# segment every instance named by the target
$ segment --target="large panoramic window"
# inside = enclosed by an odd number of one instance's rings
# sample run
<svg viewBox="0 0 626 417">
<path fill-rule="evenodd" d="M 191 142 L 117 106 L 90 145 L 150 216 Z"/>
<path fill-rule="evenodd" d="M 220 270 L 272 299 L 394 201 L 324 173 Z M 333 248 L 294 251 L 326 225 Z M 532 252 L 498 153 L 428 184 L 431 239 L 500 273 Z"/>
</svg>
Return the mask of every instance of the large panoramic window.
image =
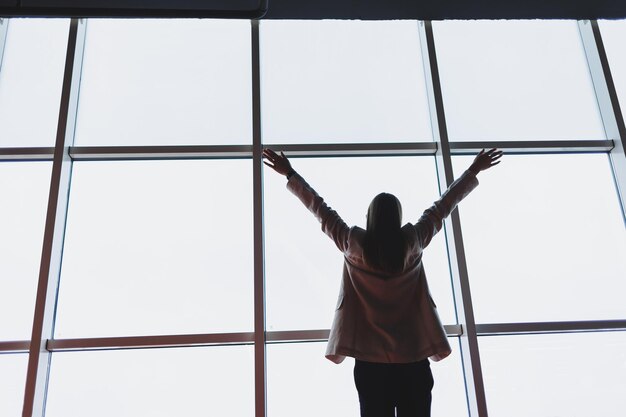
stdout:
<svg viewBox="0 0 626 417">
<path fill-rule="evenodd" d="M 454 141 L 603 139 L 604 133 L 576 21 L 451 21 L 433 23 L 441 74 L 443 94 L 450 139 Z"/>
<path fill-rule="evenodd" d="M 605 332 L 601 333 L 553 334 L 517 336 L 493 336 L 479 338 L 490 417 L 508 416 L 519 417 L 531 415 L 543 417 L 558 415 L 580 416 L 599 415 L 610 417 L 621 416 L 626 403 L 622 393 L 626 388 L 624 376 L 626 369 L 626 332 Z M 545 389 L 548 387 L 559 387 L 568 389 Z"/>
<path fill-rule="evenodd" d="M 0 162 L 0 318 L 0 340 L 25 340 L 30 338 L 35 302 L 35 297 L 43 237 L 46 209 L 50 179 L 50 162 Z"/>
<path fill-rule="evenodd" d="M 56 330 L 56 337 L 79 337 L 247 331 L 253 330 L 251 181 L 249 160 L 228 161 L 179 161 L 81 162 L 74 165 L 63 266 L 60 286 Z"/>
<path fill-rule="evenodd" d="M 497 146 L 506 152 L 499 166 L 478 176 L 480 185 L 465 198 L 426 250 L 423 259 L 430 291 L 452 347 L 450 357 L 430 364 L 434 377 L 432 416 L 618 416 L 623 408 L 626 319 L 626 243 L 623 139 L 604 133 L 623 116 L 598 92 L 603 75 L 611 72 L 620 99 L 626 84 L 619 51 L 626 38 L 623 21 L 599 23 L 609 62 L 597 60 L 600 42 L 582 47 L 594 24 L 571 21 L 325 21 L 173 19 L 0 19 L 0 297 L 0 416 L 43 417 L 22 410 L 43 409 L 44 417 L 205 415 L 261 417 L 360 415 L 351 357 L 336 366 L 323 357 L 341 283 L 343 257 L 312 214 L 286 188 L 286 180 L 256 159 L 264 146 L 287 154 L 297 170 L 349 226 L 365 227 L 368 204 L 381 191 L 395 194 L 403 204 L 403 223 L 415 222 L 466 169 L 479 149 Z"/>
<path fill-rule="evenodd" d="M 199 145 L 242 144 L 251 143 L 251 60 L 249 23 L 245 21 L 169 20 L 90 20 L 87 29 L 76 136 L 75 143 L 81 145 Z"/>
<path fill-rule="evenodd" d="M 325 343 L 303 343 L 293 344 L 270 345 L 268 349 L 268 415 L 279 417 L 292 416 L 294 408 L 302 410 L 298 413 L 304 417 L 315 417 L 329 412 L 328 407 L 332 405 L 334 415 L 353 417 L 359 417 L 358 399 L 354 385 L 352 368 L 353 360 L 340 365 L 335 365 L 324 358 Z M 464 381 L 458 342 L 452 338 L 450 342 L 454 353 L 444 361 L 430 364 L 435 382 L 432 411 L 434 416 L 467 416 Z M 324 401 L 318 400 L 324 397 Z M 301 406 L 307 404 L 306 408 Z"/>
<path fill-rule="evenodd" d="M 375 22 L 345 21 L 262 21 L 261 28 L 262 89 L 264 142 L 269 143 L 404 142 L 427 141 L 432 137 L 426 94 L 417 24 L 413 21 Z"/>
<path fill-rule="evenodd" d="M 501 166 L 481 176 L 481 184 L 474 195 L 470 196 L 460 209 L 461 213 L 475 314 L 478 322 L 487 323 L 618 319 L 626 317 L 626 305 L 622 296 L 626 291 L 624 276 L 626 269 L 626 237 L 621 209 L 607 156 L 600 154 L 554 155 L 508 156 Z M 458 165 L 466 166 L 470 158 L 459 158 Z"/>
<path fill-rule="evenodd" d="M 4 52 L 1 57 L 0 84 L 0 146 L 24 147 L 31 146 L 54 146 L 62 84 L 69 23 L 67 19 L 10 19 L 4 41 Z"/>
<path fill-rule="evenodd" d="M 0 354 L 0 413 L 4 416 L 17 416 L 21 415 L 22 403 L 28 358 L 28 354 Z"/>
<path fill-rule="evenodd" d="M 613 21 L 601 21 L 599 23 L 606 52 L 610 65 L 612 78 L 615 84 L 616 91 L 620 99 L 620 103 L 623 116 L 626 105 L 626 59 L 622 52 L 624 39 L 626 38 L 626 22 L 622 20 L 617 20 Z"/>
<path fill-rule="evenodd" d="M 248 347 L 213 347 L 209 348 L 130 350 L 96 352 L 61 353 L 53 354 L 46 417 L 79 417 L 87 414 L 100 417 L 114 415 L 126 417 L 141 415 L 159 416 L 186 415 L 222 415 L 241 416 L 252 415 L 254 410 L 254 395 L 252 349 Z"/>
</svg>

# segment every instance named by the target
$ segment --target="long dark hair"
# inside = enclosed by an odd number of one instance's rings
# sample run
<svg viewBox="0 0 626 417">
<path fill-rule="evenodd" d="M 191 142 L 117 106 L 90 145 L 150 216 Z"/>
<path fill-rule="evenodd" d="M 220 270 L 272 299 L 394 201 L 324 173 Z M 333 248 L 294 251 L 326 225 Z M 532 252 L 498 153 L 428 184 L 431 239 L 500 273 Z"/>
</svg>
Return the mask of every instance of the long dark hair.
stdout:
<svg viewBox="0 0 626 417">
<path fill-rule="evenodd" d="M 392 273 L 399 272 L 403 269 L 407 243 L 404 238 L 401 231 L 401 226 L 402 210 L 400 202 L 394 195 L 387 193 L 381 193 L 372 200 L 368 209 L 367 220 L 367 228 L 363 244 L 365 262 L 372 266 Z"/>
</svg>

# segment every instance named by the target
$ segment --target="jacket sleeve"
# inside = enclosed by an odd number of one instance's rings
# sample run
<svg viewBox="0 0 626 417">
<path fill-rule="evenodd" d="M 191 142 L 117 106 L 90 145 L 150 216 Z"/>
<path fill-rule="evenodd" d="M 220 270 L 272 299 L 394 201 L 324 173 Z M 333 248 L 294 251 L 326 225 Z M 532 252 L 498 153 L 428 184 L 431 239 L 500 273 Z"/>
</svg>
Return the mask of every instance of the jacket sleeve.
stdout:
<svg viewBox="0 0 626 417">
<path fill-rule="evenodd" d="M 287 188 L 293 193 L 318 220 L 321 224 L 322 231 L 331 238 L 342 252 L 346 251 L 348 247 L 348 238 L 350 229 L 337 213 L 336 211 L 332 210 L 316 192 L 298 173 L 292 175 L 287 184 Z"/>
<path fill-rule="evenodd" d="M 417 243 L 422 250 L 428 245 L 436 233 L 442 228 L 444 219 L 451 213 L 461 200 L 462 200 L 479 184 L 475 174 L 470 171 L 466 171 L 457 179 L 450 186 L 443 194 L 440 199 L 424 212 L 416 224 L 414 225 L 417 236 Z"/>
</svg>

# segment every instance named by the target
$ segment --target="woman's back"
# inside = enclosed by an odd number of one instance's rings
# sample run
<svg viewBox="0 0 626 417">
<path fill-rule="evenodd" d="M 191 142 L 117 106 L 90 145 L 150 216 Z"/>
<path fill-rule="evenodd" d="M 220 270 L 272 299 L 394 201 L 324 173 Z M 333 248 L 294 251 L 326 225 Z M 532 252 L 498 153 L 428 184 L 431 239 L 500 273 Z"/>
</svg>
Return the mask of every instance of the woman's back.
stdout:
<svg viewBox="0 0 626 417">
<path fill-rule="evenodd" d="M 359 227 L 353 227 L 349 230 L 344 255 L 344 265 L 340 290 L 326 354 L 327 358 L 338 364 L 348 356 L 372 362 L 401 363 L 413 362 L 428 357 L 439 360 L 448 355 L 451 350 L 431 296 L 421 260 L 422 255 L 414 225 L 406 224 L 401 230 L 407 249 L 404 254 L 402 270 L 392 272 L 371 265 L 365 258 L 363 244 L 367 232 Z"/>
</svg>

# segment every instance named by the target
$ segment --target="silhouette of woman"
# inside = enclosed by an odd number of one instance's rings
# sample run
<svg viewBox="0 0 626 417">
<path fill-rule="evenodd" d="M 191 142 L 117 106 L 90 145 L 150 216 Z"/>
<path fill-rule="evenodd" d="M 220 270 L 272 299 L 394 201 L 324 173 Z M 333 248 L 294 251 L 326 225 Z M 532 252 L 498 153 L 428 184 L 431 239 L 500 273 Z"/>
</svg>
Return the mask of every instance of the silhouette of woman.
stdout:
<svg viewBox="0 0 626 417">
<path fill-rule="evenodd" d="M 264 163 L 278 173 L 287 176 L 287 187 L 320 221 L 322 230 L 332 239 L 344 256 L 343 279 L 325 357 L 338 364 L 348 356 L 355 358 L 354 378 L 358 393 L 362 417 L 394 417 L 430 417 L 432 381 L 429 358 L 438 362 L 452 352 L 428 287 L 422 264 L 422 253 L 433 237 L 442 227 L 443 221 L 463 198 L 478 185 L 477 174 L 499 163 L 502 152 L 495 148 L 478 154 L 470 166 L 431 207 L 427 209 L 415 224 L 401 225 L 402 210 L 399 200 L 391 194 L 381 193 L 373 199 L 368 209 L 366 231 L 358 227 L 348 227 L 341 218 L 292 167 L 288 158 L 269 149 L 263 151 Z"/>
</svg>

